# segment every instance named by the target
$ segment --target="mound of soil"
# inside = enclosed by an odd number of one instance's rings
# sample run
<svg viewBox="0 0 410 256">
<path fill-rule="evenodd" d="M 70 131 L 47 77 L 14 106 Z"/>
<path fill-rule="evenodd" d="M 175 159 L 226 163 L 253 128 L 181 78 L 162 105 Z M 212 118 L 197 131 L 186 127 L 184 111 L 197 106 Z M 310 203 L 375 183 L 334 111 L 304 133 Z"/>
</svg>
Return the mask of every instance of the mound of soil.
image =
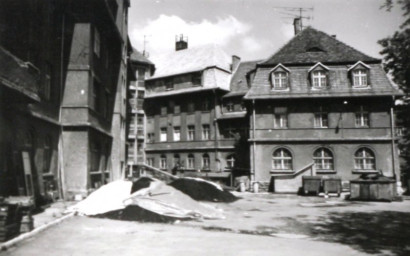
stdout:
<svg viewBox="0 0 410 256">
<path fill-rule="evenodd" d="M 229 192 L 220 189 L 215 185 L 211 184 L 210 182 L 198 180 L 198 179 L 181 178 L 176 180 L 169 184 L 171 186 L 177 189 L 186 194 L 195 200 L 201 201 L 220 202 L 233 202 L 240 199 Z"/>
<path fill-rule="evenodd" d="M 131 189 L 131 193 L 129 194 L 132 194 L 137 191 L 141 189 L 146 188 L 150 186 L 151 182 L 155 181 L 154 180 L 148 177 L 142 177 L 140 178 L 134 182 L 133 183 Z"/>
</svg>

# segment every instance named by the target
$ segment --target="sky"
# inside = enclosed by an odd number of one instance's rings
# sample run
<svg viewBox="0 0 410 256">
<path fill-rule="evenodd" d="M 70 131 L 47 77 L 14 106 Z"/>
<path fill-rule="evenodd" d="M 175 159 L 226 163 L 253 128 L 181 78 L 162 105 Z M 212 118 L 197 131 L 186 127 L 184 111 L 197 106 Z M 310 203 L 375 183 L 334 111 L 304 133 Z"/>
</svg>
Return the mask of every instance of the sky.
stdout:
<svg viewBox="0 0 410 256">
<path fill-rule="evenodd" d="M 372 57 L 383 58 L 380 54 L 381 47 L 377 44 L 378 40 L 390 36 L 397 30 L 403 21 L 402 11 L 397 5 L 389 12 L 380 8 L 386 0 L 131 0 L 131 6 L 129 10 L 129 34 L 133 47 L 142 52 L 145 48 L 151 57 L 175 50 L 175 36 L 182 34 L 188 38 L 188 44 L 190 48 L 210 44 L 216 44 L 221 46 L 227 54 L 240 56 L 243 61 L 250 60 L 261 60 L 267 58 L 274 53 L 294 36 L 293 17 L 299 14 L 298 8 L 303 8 L 302 16 L 307 17 L 302 19 L 304 26 L 311 26 L 330 35 L 336 35 L 337 39 Z"/>
</svg>

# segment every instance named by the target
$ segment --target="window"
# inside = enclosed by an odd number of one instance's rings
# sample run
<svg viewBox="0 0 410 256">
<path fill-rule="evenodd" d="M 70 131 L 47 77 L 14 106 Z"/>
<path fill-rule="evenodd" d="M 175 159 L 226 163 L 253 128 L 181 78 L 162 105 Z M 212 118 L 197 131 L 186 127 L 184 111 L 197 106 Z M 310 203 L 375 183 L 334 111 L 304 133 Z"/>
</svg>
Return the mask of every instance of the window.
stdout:
<svg viewBox="0 0 410 256">
<path fill-rule="evenodd" d="M 210 109 L 210 104 L 208 99 L 204 99 L 206 100 L 202 101 L 202 111 L 209 111 Z"/>
<path fill-rule="evenodd" d="M 328 127 L 328 114 L 324 112 L 323 111 L 321 106 L 319 112 L 314 114 L 314 127 L 320 128 L 324 128 Z"/>
<path fill-rule="evenodd" d="M 135 150 L 135 143 L 132 141 L 127 142 L 129 143 L 128 148 L 128 160 L 130 161 L 134 161 L 135 153 L 134 154 Z"/>
<path fill-rule="evenodd" d="M 174 105 L 174 114 L 179 114 L 181 111 L 180 105 Z"/>
<path fill-rule="evenodd" d="M 154 158 L 147 158 L 147 165 L 152 166 L 154 166 Z"/>
<path fill-rule="evenodd" d="M 161 128 L 160 133 L 160 141 L 163 142 L 167 141 L 167 129 L 168 128 L 165 127 Z"/>
<path fill-rule="evenodd" d="M 210 126 L 208 125 L 203 125 L 202 128 L 202 139 L 205 140 L 209 140 L 210 138 Z"/>
<path fill-rule="evenodd" d="M 97 29 L 95 27 L 94 32 L 94 52 L 99 58 L 100 56 L 100 35 Z"/>
<path fill-rule="evenodd" d="M 100 151 L 100 145 L 96 143 L 92 143 L 91 146 L 90 150 L 91 150 L 90 168 L 90 172 L 98 172 L 99 170 Z"/>
<path fill-rule="evenodd" d="M 287 108 L 283 107 L 275 107 L 274 110 L 274 128 L 286 128 L 287 126 Z"/>
<path fill-rule="evenodd" d="M 187 140 L 191 141 L 195 140 L 195 126 L 191 125 L 189 125 L 188 128 Z"/>
<path fill-rule="evenodd" d="M 147 136 L 147 141 L 148 143 L 152 143 L 155 142 L 155 134 L 153 133 L 148 133 Z"/>
<path fill-rule="evenodd" d="M 202 158 L 202 169 L 207 170 L 211 169 L 210 168 L 210 159 L 208 154 L 204 154 Z"/>
<path fill-rule="evenodd" d="M 94 78 L 93 81 L 92 93 L 91 106 L 94 111 L 99 112 L 100 103 L 99 99 L 100 100 L 99 94 L 101 86 L 99 82 Z"/>
<path fill-rule="evenodd" d="M 191 78 L 192 80 L 192 84 L 195 85 L 200 85 L 201 83 L 201 73 L 196 73 L 194 74 L 193 74 Z"/>
<path fill-rule="evenodd" d="M 291 154 L 287 149 L 281 148 L 279 149 L 277 149 L 273 154 L 273 164 L 272 166 L 273 170 L 279 170 L 288 171 L 292 170 L 292 158 Z"/>
<path fill-rule="evenodd" d="M 367 79 L 367 74 L 366 70 L 362 69 L 357 69 L 352 72 L 353 78 L 353 86 L 356 87 L 367 87 L 368 84 Z"/>
<path fill-rule="evenodd" d="M 316 167 L 317 170 L 334 170 L 333 157 L 333 155 L 330 150 L 329 150 L 325 148 L 319 148 L 314 152 L 313 157 Z"/>
<path fill-rule="evenodd" d="M 45 139 L 44 145 L 43 160 L 43 173 L 49 173 L 50 171 L 50 167 L 51 159 L 52 155 L 51 142 L 52 141 L 50 136 L 47 136 Z"/>
<path fill-rule="evenodd" d="M 168 106 L 165 105 L 161 106 L 161 115 L 167 115 L 167 107 Z"/>
<path fill-rule="evenodd" d="M 235 159 L 233 155 L 229 155 L 231 156 L 228 156 L 226 161 L 227 163 L 227 167 L 225 168 L 230 169 L 234 168 L 235 164 Z"/>
<path fill-rule="evenodd" d="M 190 154 L 188 156 L 188 164 L 187 168 L 190 169 L 194 169 L 195 167 L 195 160 L 194 155 Z"/>
<path fill-rule="evenodd" d="M 187 106 L 187 110 L 190 114 L 191 113 L 195 111 L 195 103 L 191 101 L 189 102 L 188 102 Z"/>
<path fill-rule="evenodd" d="M 174 157 L 174 166 L 176 166 L 180 167 L 181 163 L 180 162 L 180 158 L 179 154 L 175 154 Z"/>
<path fill-rule="evenodd" d="M 171 79 L 166 79 L 165 82 L 165 87 L 167 91 L 175 89 L 174 88 L 173 80 Z"/>
<path fill-rule="evenodd" d="M 287 73 L 285 72 L 274 72 L 273 75 L 272 79 L 273 81 L 273 88 L 276 89 L 284 89 L 288 88 L 288 80 Z"/>
<path fill-rule="evenodd" d="M 356 127 L 369 127 L 369 114 L 368 112 L 364 110 L 363 106 L 360 106 L 360 108 L 359 112 L 356 113 L 355 117 L 355 121 Z"/>
<path fill-rule="evenodd" d="M 234 106 L 233 102 L 227 102 L 226 105 L 226 110 L 229 112 L 233 112 L 234 110 Z"/>
<path fill-rule="evenodd" d="M 174 141 L 180 141 L 180 127 L 174 127 L 173 130 L 174 130 L 173 137 Z"/>
<path fill-rule="evenodd" d="M 326 75 L 324 71 L 313 71 L 312 76 L 312 83 L 314 88 L 325 88 L 327 85 Z"/>
<path fill-rule="evenodd" d="M 356 151 L 354 157 L 355 165 L 355 169 L 360 170 L 375 170 L 375 156 L 373 152 L 370 149 L 366 148 L 360 148 L 360 149 Z"/>
<path fill-rule="evenodd" d="M 160 162 L 160 168 L 162 169 L 166 169 L 167 167 L 167 160 L 165 155 L 161 155 Z"/>
</svg>

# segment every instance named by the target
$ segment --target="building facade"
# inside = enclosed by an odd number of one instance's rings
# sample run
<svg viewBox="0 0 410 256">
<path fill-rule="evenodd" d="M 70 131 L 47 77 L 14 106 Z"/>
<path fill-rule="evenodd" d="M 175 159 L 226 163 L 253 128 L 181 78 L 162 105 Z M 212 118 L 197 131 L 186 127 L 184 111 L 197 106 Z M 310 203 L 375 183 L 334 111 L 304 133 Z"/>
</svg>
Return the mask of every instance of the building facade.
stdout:
<svg viewBox="0 0 410 256">
<path fill-rule="evenodd" d="M 395 134 L 393 129 L 394 121 L 393 109 L 395 96 L 401 96 L 400 91 L 391 84 L 383 70 L 380 60 L 368 56 L 339 41 L 334 37 L 309 27 L 300 32 L 276 53 L 264 61 L 258 63 L 253 73 L 252 85 L 245 97 L 248 103 L 248 109 L 251 115 L 249 120 L 251 126 L 249 139 L 251 155 L 251 180 L 274 192 L 296 192 L 302 184 L 302 175 L 340 176 L 343 181 L 348 181 L 362 174 L 382 173 L 387 176 L 394 176 L 398 174 L 398 159 Z"/>
<path fill-rule="evenodd" d="M 127 148 L 128 155 L 127 162 L 128 166 L 139 165 L 145 163 L 146 123 L 146 116 L 143 108 L 145 93 L 145 79 L 148 79 L 153 74 L 155 67 L 153 63 L 143 54 L 134 49 L 130 57 L 130 64 L 132 71 L 136 77 L 136 81 L 131 82 L 129 86 L 129 119 L 128 121 L 129 125 L 128 129 Z"/>
<path fill-rule="evenodd" d="M 146 81 L 146 92 L 144 108 L 147 117 L 146 130 L 146 160 L 147 164 L 179 175 L 204 177 L 231 182 L 231 173 L 237 158 L 235 146 L 240 137 L 238 125 L 246 128 L 247 124 L 241 102 L 240 95 L 233 95 L 224 102 L 223 97 L 231 91 L 231 78 L 233 70 L 237 69 L 240 61 L 238 57 L 229 57 L 219 48 L 215 46 L 188 49 L 188 43 L 182 37 L 176 40 L 176 52 L 160 56 L 156 59 L 152 59 L 156 68 L 154 75 Z"/>
<path fill-rule="evenodd" d="M 10 152 L 2 163 L 2 172 L 7 178 L 7 186 L 2 186 L 2 195 L 33 195 L 39 201 L 64 196 L 68 199 L 76 195 L 86 195 L 94 189 L 110 180 L 121 176 L 118 162 L 125 162 L 125 121 L 121 131 L 117 124 L 117 112 L 125 120 L 125 108 L 127 83 L 126 76 L 127 35 L 126 18 L 129 2 L 124 0 L 102 1 L 103 0 L 81 1 L 6 1 L 0 3 L 0 17 L 1 25 L 0 44 L 5 57 L 2 61 L 1 73 L 13 75 L 2 80 L 1 93 L 3 99 L 9 99 L 7 105 L 2 104 L 2 118 L 7 125 L 3 126 L 1 145 L 3 151 Z M 10 91 L 10 86 L 3 86 L 11 81 L 25 89 Z M 12 95 L 19 91 L 22 100 L 13 100 Z M 5 63 L 13 63 L 15 70 L 9 70 Z"/>
</svg>

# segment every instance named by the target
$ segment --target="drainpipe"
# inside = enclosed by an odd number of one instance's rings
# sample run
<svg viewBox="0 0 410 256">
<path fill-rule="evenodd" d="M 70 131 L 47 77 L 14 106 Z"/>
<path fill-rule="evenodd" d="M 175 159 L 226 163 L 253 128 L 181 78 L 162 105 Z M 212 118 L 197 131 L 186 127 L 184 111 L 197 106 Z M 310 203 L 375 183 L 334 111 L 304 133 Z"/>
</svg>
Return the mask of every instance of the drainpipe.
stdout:
<svg viewBox="0 0 410 256">
<path fill-rule="evenodd" d="M 59 187 L 59 197 L 65 200 L 66 196 L 65 180 L 64 163 L 64 151 L 63 136 L 62 113 L 62 108 L 64 81 L 64 50 L 65 44 L 64 46 L 65 34 L 65 13 L 63 13 L 62 18 L 62 28 L 61 37 L 60 66 L 60 92 L 59 99 L 60 103 L 59 112 L 59 118 L 60 130 L 58 146 L 59 156 L 59 161 L 58 159 L 59 167 L 57 172 Z"/>
<path fill-rule="evenodd" d="M 391 131 L 391 138 L 392 156 L 392 166 L 394 179 L 397 181 L 396 168 L 395 159 L 395 132 L 394 115 L 394 110 L 393 106 L 390 109 L 390 113 Z M 393 103 L 394 105 L 394 95 L 393 98 Z"/>
<path fill-rule="evenodd" d="M 213 92 L 214 104 L 213 111 L 214 109 L 213 125 L 214 123 L 214 144 L 215 162 L 215 167 L 219 167 L 220 168 L 221 166 L 217 166 L 217 158 L 219 161 L 219 165 L 220 165 L 220 161 L 218 155 L 218 149 L 217 151 L 218 145 L 218 138 L 217 138 L 219 127 L 218 128 L 217 115 L 217 107 L 216 109 L 217 103 L 217 99 L 215 89 L 213 89 L 212 92 Z M 216 169 L 215 171 L 219 172 L 219 170 L 218 168 L 214 168 Z"/>
<path fill-rule="evenodd" d="M 253 141 L 252 150 L 252 160 L 251 177 L 251 184 L 253 184 L 255 180 L 255 163 L 256 165 L 255 156 L 255 149 L 256 145 L 255 138 L 255 125 L 256 121 L 255 116 L 256 113 L 255 108 L 255 100 L 252 100 L 252 137 Z"/>
</svg>

